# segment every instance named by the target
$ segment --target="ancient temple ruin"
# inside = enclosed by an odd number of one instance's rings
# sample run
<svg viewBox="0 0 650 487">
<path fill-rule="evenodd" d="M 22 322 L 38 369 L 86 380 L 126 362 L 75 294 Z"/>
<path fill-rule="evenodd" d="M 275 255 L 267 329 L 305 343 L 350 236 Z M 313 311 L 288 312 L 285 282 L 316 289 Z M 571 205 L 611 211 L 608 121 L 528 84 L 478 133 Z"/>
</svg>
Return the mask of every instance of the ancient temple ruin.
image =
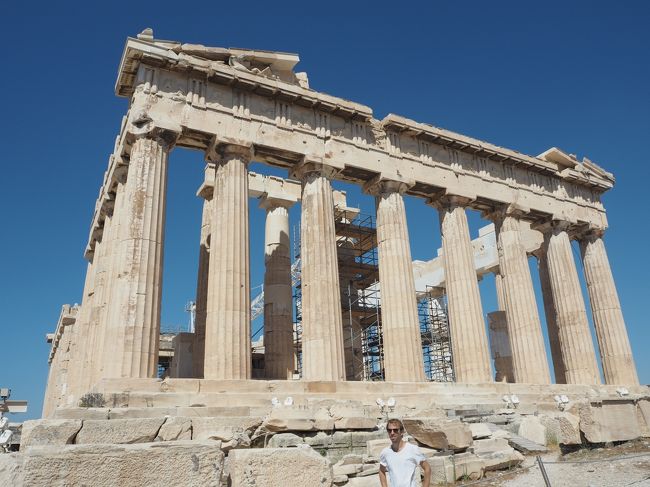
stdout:
<svg viewBox="0 0 650 487">
<path fill-rule="evenodd" d="M 516 384 L 561 384 L 596 385 L 601 381 L 571 242 L 578 239 L 606 385 L 638 386 L 636 369 L 603 239 L 608 224 L 600 195 L 613 187 L 615 177 L 594 163 L 553 148 L 535 157 L 392 114 L 377 121 L 369 107 L 310 89 L 307 74 L 294 72 L 298 55 L 276 52 L 216 48 L 158 40 L 146 31 L 126 43 L 114 90 L 130 101 L 97 199 L 85 256 L 89 263 L 80 306 L 66 310 L 54 335 L 45 416 L 62 407 L 75 407 L 82 396 L 93 391 L 118 391 L 133 379 L 156 379 L 158 362 L 167 163 L 175 146 L 203 151 L 207 163 L 205 182 L 199 190 L 203 206 L 191 378 L 209 381 L 252 381 L 249 197 L 258 197 L 266 211 L 266 270 L 264 284 L 264 380 L 293 381 L 297 376 L 288 208 L 300 204 L 300 381 L 336 383 L 370 376 L 349 371 L 352 351 L 346 351 L 343 315 L 341 284 L 341 231 L 356 216 L 346 214 L 345 197 L 335 205 L 333 180 L 357 184 L 376 199 L 376 222 L 371 245 L 376 247 L 378 283 L 366 278 L 347 297 L 372 289 L 380 290 L 381 377 L 387 382 L 426 382 L 418 297 L 407 228 L 404 195 L 421 198 L 438 210 L 443 245 L 437 262 L 445 278 L 436 284 L 446 297 L 453 375 L 457 383 L 492 383 L 491 361 L 494 357 L 498 375 Z M 495 272 L 500 312 L 490 348 L 477 280 L 477 268 L 466 216 L 467 209 L 477 210 L 494 222 L 495 261 L 488 272 Z M 537 257 L 553 364 L 551 375 L 528 260 L 530 253 Z M 251 160 L 286 169 L 287 179 L 248 174 Z M 499 360 L 502 348 L 509 350 L 507 363 Z M 533 234 L 538 243 L 531 248 L 525 235 Z M 351 266 L 357 256 L 350 247 Z"/>
<path fill-rule="evenodd" d="M 217 48 L 156 39 L 149 28 L 126 42 L 114 90 L 129 101 L 99 193 L 85 254 L 88 264 L 81 305 L 63 306 L 51 343 L 50 367 L 42 419 L 24 422 L 20 452 L 0 457 L 0 483 L 10 485 L 94 485 L 337 486 L 378 485 L 378 454 L 387 444 L 385 420 L 400 416 L 412 441 L 424 450 L 436 484 L 480 478 L 487 472 L 519 466 L 527 453 L 650 437 L 650 391 L 639 382 L 603 238 L 608 223 L 600 196 L 614 185 L 614 176 L 594 163 L 553 148 L 535 157 L 392 114 L 378 121 L 369 107 L 310 89 L 308 75 L 294 71 L 299 56 L 280 52 Z M 160 336 L 160 315 L 168 158 L 176 146 L 205 153 L 205 177 L 196 194 L 203 199 L 194 319 L 192 332 Z M 404 197 L 419 198 L 439 211 L 442 247 L 429 262 L 412 261 Z M 335 180 L 356 184 L 375 199 L 376 215 L 364 215 L 348 205 L 347 194 L 333 189 Z M 264 248 L 249 248 L 249 200 L 256 198 L 266 213 Z M 251 299 L 250 252 L 265 253 L 264 291 Z M 477 280 L 494 273 L 498 310 L 483 310 Z M 578 268 L 583 270 L 605 383 L 601 379 Z M 539 317 L 529 257 L 536 257 L 545 317 Z M 493 222 L 470 237 L 467 210 L 476 210 Z M 284 177 L 259 175 L 249 170 L 252 160 L 285 170 Z M 301 209 L 299 236 L 289 228 L 289 208 Z M 263 342 L 251 328 L 251 318 L 264 314 Z M 571 241 L 578 240 L 583 264 L 577 267 Z M 544 322 L 550 343 L 550 358 L 544 344 Z"/>
</svg>

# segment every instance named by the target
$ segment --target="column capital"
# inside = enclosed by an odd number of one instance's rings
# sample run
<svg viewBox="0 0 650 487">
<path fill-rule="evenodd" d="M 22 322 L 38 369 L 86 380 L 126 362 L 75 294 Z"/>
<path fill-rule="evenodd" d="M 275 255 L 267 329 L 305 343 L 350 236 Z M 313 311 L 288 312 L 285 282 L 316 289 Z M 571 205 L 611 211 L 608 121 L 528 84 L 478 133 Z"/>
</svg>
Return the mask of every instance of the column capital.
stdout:
<svg viewBox="0 0 650 487">
<path fill-rule="evenodd" d="M 214 164 L 219 164 L 225 159 L 239 156 L 248 163 L 253 158 L 254 148 L 252 142 L 240 139 L 230 138 L 219 138 L 215 135 L 210 142 L 205 152 L 205 156 L 206 162 Z"/>
<path fill-rule="evenodd" d="M 170 149 L 176 144 L 181 132 L 181 126 L 166 127 L 158 123 L 151 118 L 148 113 L 141 111 L 132 116 L 130 121 L 125 128 L 127 135 L 132 139 L 136 139 L 145 138 L 155 140 L 162 144 L 165 148 Z"/>
<path fill-rule="evenodd" d="M 271 193 L 266 193 L 259 198 L 259 207 L 267 211 L 280 207 L 286 208 L 288 210 L 292 206 L 298 201 L 295 199 L 289 199 L 285 196 L 275 195 Z"/>
<path fill-rule="evenodd" d="M 290 177 L 303 181 L 308 177 L 312 175 L 321 176 L 331 179 L 343 169 L 343 167 L 336 164 L 331 160 L 326 161 L 322 158 L 318 157 L 306 157 L 302 161 L 293 167 L 290 171 Z"/>
<path fill-rule="evenodd" d="M 574 223 L 566 220 L 558 219 L 552 217 L 537 222 L 531 225 L 531 229 L 532 228 L 541 232 L 545 236 L 553 234 L 557 234 L 561 232 L 568 232 L 574 227 Z"/>
<path fill-rule="evenodd" d="M 426 201 L 427 204 L 439 210 L 446 210 L 460 207 L 465 208 L 471 204 L 476 199 L 475 196 L 467 195 L 446 194 L 439 196 L 433 196 Z"/>
<path fill-rule="evenodd" d="M 516 203 L 511 203 L 507 204 L 498 204 L 490 211 L 484 213 L 484 217 L 491 220 L 497 224 L 503 222 L 504 218 L 511 217 L 517 220 L 523 220 L 526 215 L 530 212 L 529 208 Z"/>
<path fill-rule="evenodd" d="M 604 236 L 606 229 L 598 227 L 590 227 L 576 232 L 576 238 L 581 242 L 585 241 L 586 242 L 592 242 L 602 238 Z"/>
<path fill-rule="evenodd" d="M 409 178 L 405 178 L 398 175 L 392 176 L 387 176 L 380 174 L 375 177 L 363 185 L 363 190 L 367 193 L 374 196 L 379 196 L 383 194 L 396 192 L 402 194 L 408 189 L 414 185 L 415 181 Z"/>
</svg>

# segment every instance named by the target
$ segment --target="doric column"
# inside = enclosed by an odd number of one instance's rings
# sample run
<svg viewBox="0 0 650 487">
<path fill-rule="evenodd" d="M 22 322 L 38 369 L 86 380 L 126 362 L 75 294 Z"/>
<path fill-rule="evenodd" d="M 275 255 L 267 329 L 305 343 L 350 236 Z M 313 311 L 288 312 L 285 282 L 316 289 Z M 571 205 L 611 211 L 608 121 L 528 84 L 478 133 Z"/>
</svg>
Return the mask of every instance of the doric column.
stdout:
<svg viewBox="0 0 650 487">
<path fill-rule="evenodd" d="M 555 307 L 548 269 L 546 245 L 542 245 L 534 254 L 537 259 L 540 284 L 543 299 L 545 318 L 547 329 L 555 379 L 556 384 L 566 384 L 566 371 L 562 355 L 559 336 L 559 330 L 557 324 L 557 311 Z"/>
<path fill-rule="evenodd" d="M 67 377 L 67 386 L 64 394 L 64 404 L 70 406 L 77 406 L 77 402 L 80 396 L 86 392 L 83 388 L 82 383 L 86 372 L 84 368 L 84 361 L 87 339 L 90 312 L 94 292 L 95 272 L 95 259 L 93 255 L 88 263 L 82 296 L 81 306 L 77 312 L 75 325 L 71 331 L 69 350 L 69 357 Z M 97 243 L 95 243 L 95 251 L 97 251 Z"/>
<path fill-rule="evenodd" d="M 302 181 L 301 236 L 302 331 L 302 378 L 308 380 L 345 381 L 345 368 L 343 346 L 341 309 L 332 187 L 330 180 L 336 170 L 319 162 L 305 161 L 294 170 L 293 176 Z"/>
<path fill-rule="evenodd" d="M 103 375 L 107 377 L 129 377 L 136 378 L 155 377 L 157 372 L 162 282 L 163 242 L 165 214 L 165 199 L 168 155 L 175 141 L 176 133 L 157 131 L 135 136 L 131 150 L 127 177 L 124 188 L 124 202 L 119 215 L 119 234 L 116 248 L 119 258 L 111 289 L 107 325 L 106 348 L 112 351 L 104 355 L 110 362 L 106 363 Z"/>
<path fill-rule="evenodd" d="M 500 273 L 502 280 L 507 326 L 512 358 L 514 380 L 519 383 L 546 384 L 550 383 L 549 371 L 545 348 L 527 256 L 520 234 L 520 212 L 511 208 L 498 209 L 494 217 L 496 226 Z"/>
<path fill-rule="evenodd" d="M 556 311 L 556 319 L 560 344 L 565 371 L 566 380 L 568 384 L 600 384 L 599 374 L 592 340 L 587 319 L 585 306 L 568 233 L 569 223 L 562 221 L 554 221 L 539 229 L 544 233 L 547 256 L 548 273 Z"/>
<path fill-rule="evenodd" d="M 204 379 L 250 379 L 252 370 L 250 323 L 249 238 L 248 191 L 248 167 L 252 154 L 251 146 L 226 144 L 218 147 L 218 154 L 213 160 L 216 170 L 212 208 L 209 269 L 205 334 Z"/>
<path fill-rule="evenodd" d="M 266 210 L 265 239 L 264 311 L 265 378 L 270 379 L 280 379 L 284 380 L 292 378 L 294 365 L 292 306 L 290 245 L 289 232 L 289 207 L 295 202 L 272 197 L 267 194 L 260 202 L 260 206 Z"/>
<path fill-rule="evenodd" d="M 110 237 L 106 239 L 108 247 L 105 260 L 101 261 L 105 264 L 106 269 L 104 278 L 105 282 L 101 293 L 103 297 L 99 308 L 98 325 L 98 333 L 93 352 L 95 356 L 92 374 L 91 386 L 104 376 L 106 368 L 114 359 L 112 341 L 120 331 L 118 323 L 112 323 L 114 329 L 110 329 L 110 310 L 111 296 L 115 288 L 114 284 L 118 274 L 122 257 L 120 250 L 120 237 L 121 233 L 120 226 L 124 224 L 124 196 L 126 177 L 126 167 L 115 174 L 117 182 L 115 189 L 114 203 L 112 211 Z M 98 301 L 100 292 L 96 292 L 93 301 L 93 308 L 97 299 Z M 118 325 L 117 332 L 114 325 Z M 120 333 L 119 336 L 124 336 Z"/>
<path fill-rule="evenodd" d="M 209 272 L 209 255 L 211 229 L 212 197 L 212 192 L 203 202 L 197 277 L 197 285 L 195 303 L 195 320 L 194 341 L 192 359 L 193 378 L 204 378 L 205 337 Z"/>
<path fill-rule="evenodd" d="M 470 200 L 455 196 L 446 196 L 433 202 L 439 211 L 441 228 L 443 257 L 451 334 L 455 376 L 458 382 L 491 382 L 490 358 L 487 341 L 487 336 L 474 262 L 474 258 L 465 209 Z"/>
<path fill-rule="evenodd" d="M 425 381 L 422 346 L 409 239 L 403 193 L 408 187 L 408 182 L 403 182 L 377 179 L 370 182 L 365 190 L 375 195 L 376 201 L 380 288 L 381 292 L 381 316 L 383 339 L 385 381 Z"/>
<path fill-rule="evenodd" d="M 638 385 L 639 381 L 621 308 L 615 284 L 602 236 L 603 231 L 593 231 L 588 233 L 580 239 L 580 244 L 586 281 L 591 305 L 593 320 L 599 346 L 605 380 L 606 384 Z"/>
</svg>

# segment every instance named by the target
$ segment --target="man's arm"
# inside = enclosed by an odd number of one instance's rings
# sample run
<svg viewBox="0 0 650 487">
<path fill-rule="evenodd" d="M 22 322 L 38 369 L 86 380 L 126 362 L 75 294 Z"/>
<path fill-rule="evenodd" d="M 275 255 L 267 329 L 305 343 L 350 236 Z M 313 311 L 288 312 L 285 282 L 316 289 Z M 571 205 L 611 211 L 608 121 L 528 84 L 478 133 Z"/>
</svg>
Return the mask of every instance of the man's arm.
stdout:
<svg viewBox="0 0 650 487">
<path fill-rule="evenodd" d="M 429 463 L 425 460 L 419 463 L 423 470 L 424 475 L 423 478 L 422 487 L 430 487 L 431 469 Z"/>
<path fill-rule="evenodd" d="M 384 465 L 380 465 L 379 474 L 379 478 L 381 486 L 382 487 L 388 487 L 387 479 L 386 474 L 386 468 Z M 428 487 L 428 482 L 427 485 Z"/>
</svg>

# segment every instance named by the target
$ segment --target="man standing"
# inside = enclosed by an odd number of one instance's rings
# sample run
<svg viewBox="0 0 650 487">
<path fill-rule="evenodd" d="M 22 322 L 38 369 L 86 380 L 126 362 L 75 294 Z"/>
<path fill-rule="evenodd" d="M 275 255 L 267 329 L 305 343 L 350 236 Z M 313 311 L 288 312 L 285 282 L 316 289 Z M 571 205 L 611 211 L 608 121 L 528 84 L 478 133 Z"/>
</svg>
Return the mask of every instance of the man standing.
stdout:
<svg viewBox="0 0 650 487">
<path fill-rule="evenodd" d="M 391 442 L 391 446 L 383 449 L 380 455 L 380 466 L 379 477 L 382 487 L 388 487 L 386 472 L 390 481 L 390 487 L 417 487 L 416 476 L 418 471 L 417 466 L 421 466 L 424 472 L 424 476 L 422 487 L 429 487 L 430 483 L 431 471 L 428 463 L 418 447 L 403 440 L 404 427 L 401 421 L 397 419 L 390 419 L 387 424 L 386 428 Z"/>
</svg>

